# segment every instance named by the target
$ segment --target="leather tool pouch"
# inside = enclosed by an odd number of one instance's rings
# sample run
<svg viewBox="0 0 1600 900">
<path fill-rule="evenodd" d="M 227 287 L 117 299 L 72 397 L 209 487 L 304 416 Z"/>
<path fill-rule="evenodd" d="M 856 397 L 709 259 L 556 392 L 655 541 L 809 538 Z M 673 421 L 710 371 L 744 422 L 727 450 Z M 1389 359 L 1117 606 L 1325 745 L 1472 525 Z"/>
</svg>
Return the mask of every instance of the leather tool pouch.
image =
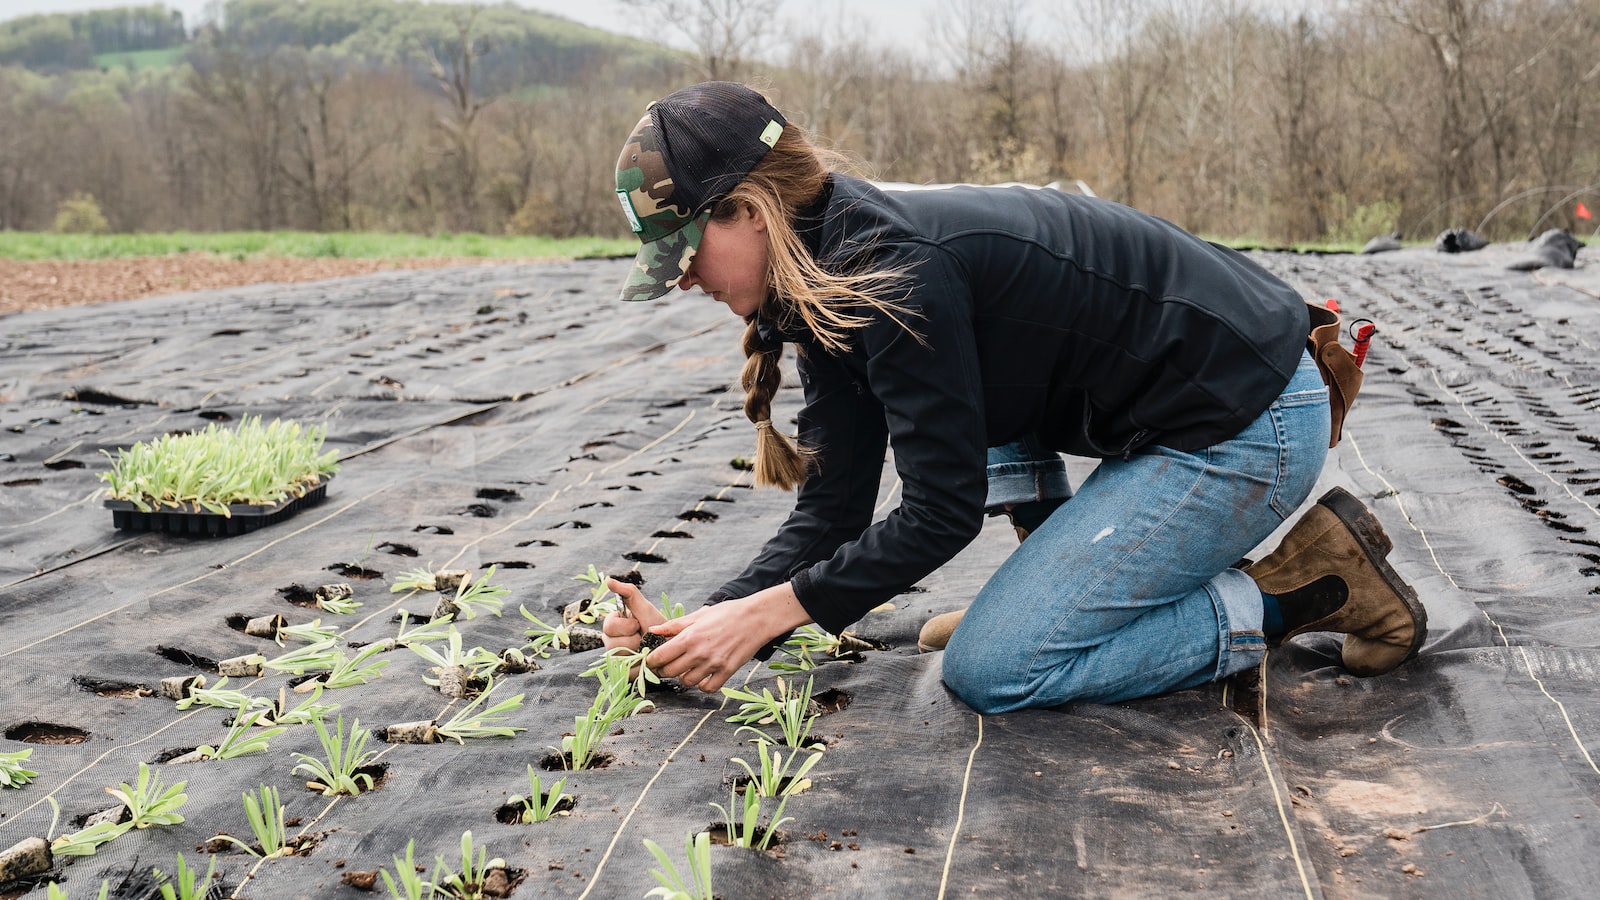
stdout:
<svg viewBox="0 0 1600 900">
<path fill-rule="evenodd" d="M 1342 324 L 1340 315 L 1322 306 L 1307 302 L 1310 324 L 1307 346 L 1329 391 L 1329 401 L 1331 420 L 1330 448 L 1336 446 L 1340 439 L 1344 420 L 1354 402 L 1363 382 L 1363 373 L 1351 352 L 1341 345 L 1339 340 Z"/>
</svg>

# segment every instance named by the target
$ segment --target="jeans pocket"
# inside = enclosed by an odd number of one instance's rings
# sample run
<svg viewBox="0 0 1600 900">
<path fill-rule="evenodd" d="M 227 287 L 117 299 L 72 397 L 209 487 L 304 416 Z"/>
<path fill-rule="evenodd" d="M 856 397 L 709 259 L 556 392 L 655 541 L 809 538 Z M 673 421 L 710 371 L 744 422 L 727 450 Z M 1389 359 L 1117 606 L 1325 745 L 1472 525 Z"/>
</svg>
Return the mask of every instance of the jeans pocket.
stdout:
<svg viewBox="0 0 1600 900">
<path fill-rule="evenodd" d="M 1328 407 L 1328 392 L 1313 369 L 1313 377 L 1317 377 L 1317 387 L 1299 391 L 1301 379 L 1298 375 L 1286 391 L 1268 408 L 1279 452 L 1279 462 L 1269 504 L 1281 518 L 1286 519 L 1300 507 L 1313 490 L 1325 460 L 1331 424 Z"/>
</svg>

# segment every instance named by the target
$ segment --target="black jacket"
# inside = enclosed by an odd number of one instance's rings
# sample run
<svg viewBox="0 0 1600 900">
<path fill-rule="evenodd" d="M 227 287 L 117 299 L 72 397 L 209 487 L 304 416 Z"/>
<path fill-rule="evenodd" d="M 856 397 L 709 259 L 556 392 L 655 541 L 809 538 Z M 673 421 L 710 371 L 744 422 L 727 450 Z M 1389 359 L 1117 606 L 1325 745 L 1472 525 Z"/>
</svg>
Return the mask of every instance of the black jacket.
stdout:
<svg viewBox="0 0 1600 900">
<path fill-rule="evenodd" d="M 797 343 L 805 405 L 798 418 L 802 443 L 819 449 L 816 471 L 800 486 L 794 511 L 747 569 L 713 596 L 713 601 L 744 596 L 790 579 L 802 606 L 822 628 L 840 631 L 951 559 L 979 533 L 986 494 L 986 450 L 1032 432 L 1057 451 L 1088 457 L 1126 457 L 1151 444 L 1191 451 L 1229 439 L 1263 412 L 1287 384 L 1305 347 L 1309 320 L 1298 292 L 1241 255 L 1120 204 L 1043 189 L 964 186 L 888 193 L 864 181 L 836 175 L 825 198 L 796 223 L 819 261 L 834 272 L 863 264 L 907 270 L 911 333 L 884 316 L 852 334 L 850 352 L 830 355 L 809 333 L 762 322 L 765 333 Z M 879 522 L 872 521 L 888 444 L 902 485 L 902 503 Z"/>
</svg>

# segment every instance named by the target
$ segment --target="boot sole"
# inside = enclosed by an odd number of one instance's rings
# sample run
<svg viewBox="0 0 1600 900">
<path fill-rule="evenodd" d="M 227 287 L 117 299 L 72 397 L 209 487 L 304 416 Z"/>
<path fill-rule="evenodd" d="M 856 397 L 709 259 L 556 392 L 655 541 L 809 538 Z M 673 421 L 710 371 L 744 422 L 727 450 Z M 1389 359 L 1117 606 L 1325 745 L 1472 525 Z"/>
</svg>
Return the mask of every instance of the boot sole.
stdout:
<svg viewBox="0 0 1600 900">
<path fill-rule="evenodd" d="M 1426 638 L 1427 614 L 1415 590 L 1401 578 L 1387 562 L 1386 557 L 1392 549 L 1392 542 L 1379 522 L 1363 504 L 1342 487 L 1335 487 L 1322 496 L 1317 502 L 1328 509 L 1346 526 L 1369 561 L 1388 585 L 1405 604 L 1414 621 L 1414 637 L 1409 650 L 1399 663 L 1410 660 L 1417 655 Z"/>
</svg>

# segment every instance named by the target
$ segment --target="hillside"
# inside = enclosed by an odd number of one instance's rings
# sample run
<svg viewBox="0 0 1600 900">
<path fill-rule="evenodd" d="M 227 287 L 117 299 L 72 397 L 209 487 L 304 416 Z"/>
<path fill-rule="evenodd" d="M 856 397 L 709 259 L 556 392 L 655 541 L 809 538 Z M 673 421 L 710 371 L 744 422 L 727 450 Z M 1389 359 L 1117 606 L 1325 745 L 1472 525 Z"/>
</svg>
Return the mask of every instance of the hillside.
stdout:
<svg viewBox="0 0 1600 900">
<path fill-rule="evenodd" d="M 185 61 L 207 32 L 218 30 L 234 43 L 262 56 L 281 50 L 309 51 L 377 68 L 417 63 L 467 29 L 484 53 L 478 88 L 494 95 L 536 85 L 563 84 L 577 74 L 617 64 L 649 70 L 669 62 L 675 55 L 664 48 L 505 3 L 478 7 L 411 0 L 228 0 L 223 7 L 222 26 L 185 22 L 182 13 L 159 4 L 123 7 L 87 12 L 27 16 L 0 23 L 0 65 L 17 65 L 45 75 L 97 68 L 157 68 Z"/>
</svg>

